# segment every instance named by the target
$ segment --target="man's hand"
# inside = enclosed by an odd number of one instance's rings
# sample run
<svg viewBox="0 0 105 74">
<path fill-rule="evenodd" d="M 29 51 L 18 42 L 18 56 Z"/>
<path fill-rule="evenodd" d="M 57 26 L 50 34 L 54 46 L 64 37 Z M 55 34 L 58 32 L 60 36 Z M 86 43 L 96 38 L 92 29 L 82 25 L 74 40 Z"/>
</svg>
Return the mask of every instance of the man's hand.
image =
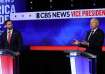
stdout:
<svg viewBox="0 0 105 74">
<path fill-rule="evenodd" d="M 82 46 L 83 45 L 89 46 L 89 43 L 85 41 L 81 42 Z"/>
<path fill-rule="evenodd" d="M 16 52 L 16 56 L 19 56 L 20 54 L 20 52 Z"/>
<path fill-rule="evenodd" d="M 80 41 L 76 40 L 75 39 L 72 43 L 72 44 L 77 45 L 81 44 L 80 43 Z"/>
</svg>

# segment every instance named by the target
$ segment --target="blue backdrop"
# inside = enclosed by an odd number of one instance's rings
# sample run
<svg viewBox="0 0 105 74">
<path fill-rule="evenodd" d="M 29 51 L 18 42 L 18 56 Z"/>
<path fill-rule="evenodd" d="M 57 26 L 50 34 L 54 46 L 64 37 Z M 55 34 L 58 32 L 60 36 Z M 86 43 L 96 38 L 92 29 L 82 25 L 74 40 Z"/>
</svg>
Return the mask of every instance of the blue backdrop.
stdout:
<svg viewBox="0 0 105 74">
<path fill-rule="evenodd" d="M 57 20 L 59 19 L 53 20 L 43 20 L 27 21 L 14 21 L 14 27 L 19 30 L 22 34 L 24 43 L 26 45 L 52 45 L 56 46 L 60 45 L 61 46 L 65 46 L 72 45 L 71 42 L 76 39 L 80 40 L 80 41 L 84 40 L 85 36 L 86 36 L 86 32 L 90 29 L 90 18 L 80 18 L 76 19 L 76 18 L 74 19 L 61 19 Z M 100 22 L 100 27 L 104 32 L 105 30 L 104 24 L 105 22 L 105 18 L 98 18 Z"/>
</svg>

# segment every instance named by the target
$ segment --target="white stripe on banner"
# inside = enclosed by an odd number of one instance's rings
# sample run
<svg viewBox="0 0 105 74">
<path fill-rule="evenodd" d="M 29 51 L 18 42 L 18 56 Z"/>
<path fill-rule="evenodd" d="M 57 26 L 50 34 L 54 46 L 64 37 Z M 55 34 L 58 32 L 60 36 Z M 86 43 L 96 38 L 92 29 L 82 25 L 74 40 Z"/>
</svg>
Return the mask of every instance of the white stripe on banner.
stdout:
<svg viewBox="0 0 105 74">
<path fill-rule="evenodd" d="M 77 57 L 70 57 L 71 70 L 71 73 L 73 74 L 77 74 L 76 71 L 76 62 L 75 58 Z"/>
<path fill-rule="evenodd" d="M 12 13 L 10 15 L 10 19 L 13 20 L 37 20 L 52 19 L 62 19 L 77 18 L 85 18 L 100 17 L 105 17 L 105 8 L 100 8 L 102 9 L 88 9 L 74 10 L 67 10 L 53 11 L 47 11 L 33 12 L 26 12 Z"/>
<path fill-rule="evenodd" d="M 69 54 L 70 62 L 71 70 L 71 74 L 77 74 L 76 69 L 76 57 L 78 56 L 77 53 L 78 52 L 70 52 Z"/>
</svg>

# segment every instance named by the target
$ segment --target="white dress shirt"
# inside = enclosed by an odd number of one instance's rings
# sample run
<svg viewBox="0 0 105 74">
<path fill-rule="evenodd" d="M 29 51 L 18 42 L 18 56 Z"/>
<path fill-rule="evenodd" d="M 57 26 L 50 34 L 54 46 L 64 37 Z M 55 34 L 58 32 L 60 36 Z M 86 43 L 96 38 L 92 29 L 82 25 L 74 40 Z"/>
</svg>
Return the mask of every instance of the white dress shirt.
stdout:
<svg viewBox="0 0 105 74">
<path fill-rule="evenodd" d="M 7 33 L 7 41 L 9 36 L 9 31 L 11 34 L 12 37 L 13 29 L 9 30 L 8 28 Z"/>
</svg>

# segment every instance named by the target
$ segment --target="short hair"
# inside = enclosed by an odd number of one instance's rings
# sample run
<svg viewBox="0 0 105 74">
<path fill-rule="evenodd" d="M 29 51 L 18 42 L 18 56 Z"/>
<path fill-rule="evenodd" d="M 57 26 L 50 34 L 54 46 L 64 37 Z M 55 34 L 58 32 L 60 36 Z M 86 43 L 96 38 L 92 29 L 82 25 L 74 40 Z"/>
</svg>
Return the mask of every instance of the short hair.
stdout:
<svg viewBox="0 0 105 74">
<path fill-rule="evenodd" d="M 93 20 L 97 22 L 97 25 L 99 25 L 99 20 L 95 18 L 92 18 L 91 21 L 93 21 Z"/>
<path fill-rule="evenodd" d="M 13 22 L 10 20 L 6 20 L 4 23 L 5 26 L 7 23 L 7 22 L 11 21 L 9 22 Z"/>
</svg>

